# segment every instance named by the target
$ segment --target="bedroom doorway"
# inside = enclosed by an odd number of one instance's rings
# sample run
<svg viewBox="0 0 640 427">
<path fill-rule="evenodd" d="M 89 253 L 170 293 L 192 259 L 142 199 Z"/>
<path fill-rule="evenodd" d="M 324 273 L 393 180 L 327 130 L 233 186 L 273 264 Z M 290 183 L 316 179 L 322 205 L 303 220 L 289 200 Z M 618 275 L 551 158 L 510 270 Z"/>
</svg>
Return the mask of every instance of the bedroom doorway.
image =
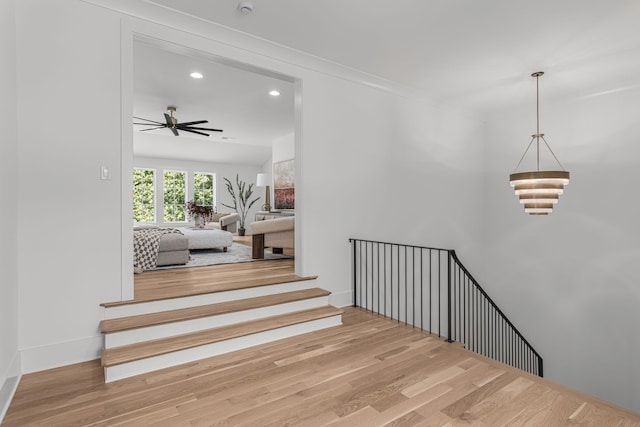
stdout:
<svg viewBox="0 0 640 427">
<path fill-rule="evenodd" d="M 153 170 L 156 178 L 153 184 L 154 220 L 145 223 L 161 227 L 178 227 L 191 226 L 190 218 L 166 216 L 166 189 L 163 183 L 167 172 L 183 172 L 185 176 L 184 201 L 193 198 L 193 175 L 204 172 L 214 174 L 214 206 L 218 211 L 227 210 L 232 200 L 226 189 L 225 178 L 233 182 L 236 178 L 254 185 L 254 195 L 261 198 L 244 217 L 246 229 L 257 218 L 265 199 L 266 188 L 255 187 L 257 173 L 267 173 L 273 181 L 273 163 L 292 160 L 296 165 L 296 146 L 301 143 L 297 137 L 300 82 L 291 77 L 143 35 L 134 34 L 131 49 L 132 57 L 131 116 L 153 120 L 155 128 L 142 130 L 135 124 L 131 137 L 132 158 L 122 165 Z M 222 132 L 207 132 L 210 136 L 178 131 L 177 137 L 172 129 L 162 126 L 165 108 L 176 107 L 172 112 L 182 122 L 209 121 L 197 127 L 222 130 Z M 133 298 L 133 280 L 126 286 L 124 278 L 126 271 L 123 267 L 123 299 Z M 234 235 L 234 245 L 250 249 L 250 235 L 242 237 Z M 295 250 L 285 250 L 284 256 L 294 256 Z M 270 185 L 270 199 L 274 201 L 274 186 Z M 192 72 L 199 72 L 203 78 L 193 78 Z M 122 243 L 131 242 L 133 238 L 130 234 Z M 124 181 L 131 175 L 124 174 Z"/>
</svg>

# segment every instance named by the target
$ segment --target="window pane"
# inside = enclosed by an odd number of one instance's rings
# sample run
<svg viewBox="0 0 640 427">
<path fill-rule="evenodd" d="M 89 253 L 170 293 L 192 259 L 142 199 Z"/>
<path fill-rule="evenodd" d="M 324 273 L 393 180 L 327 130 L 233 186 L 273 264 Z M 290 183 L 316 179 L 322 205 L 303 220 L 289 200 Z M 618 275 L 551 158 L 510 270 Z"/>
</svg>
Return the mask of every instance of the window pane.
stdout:
<svg viewBox="0 0 640 427">
<path fill-rule="evenodd" d="M 143 169 L 134 169 L 133 178 L 133 216 L 134 222 L 155 222 L 154 190 L 155 174 L 155 170 Z"/>
<path fill-rule="evenodd" d="M 185 210 L 186 180 L 186 173 L 177 171 L 164 171 L 164 222 L 170 222 L 185 221 Z"/>
<path fill-rule="evenodd" d="M 194 175 L 194 201 L 196 205 L 205 206 L 209 206 L 215 209 L 215 196 L 214 192 L 215 184 L 215 174 L 205 173 L 196 173 Z"/>
</svg>

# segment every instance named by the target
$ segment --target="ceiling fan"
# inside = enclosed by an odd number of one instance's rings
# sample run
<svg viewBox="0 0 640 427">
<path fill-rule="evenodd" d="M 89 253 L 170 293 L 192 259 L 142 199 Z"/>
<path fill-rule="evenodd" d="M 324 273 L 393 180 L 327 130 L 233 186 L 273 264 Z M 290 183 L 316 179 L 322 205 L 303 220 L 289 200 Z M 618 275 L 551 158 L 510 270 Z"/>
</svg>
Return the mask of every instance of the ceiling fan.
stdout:
<svg viewBox="0 0 640 427">
<path fill-rule="evenodd" d="M 209 134 L 201 131 L 220 132 L 224 131 L 221 129 L 217 129 L 198 127 L 193 126 L 199 124 L 208 123 L 208 120 L 200 120 L 196 121 L 179 123 L 177 119 L 172 115 L 176 110 L 176 106 L 168 106 L 167 110 L 170 114 L 164 113 L 166 123 L 164 123 L 148 119 L 137 117 L 134 116 L 134 119 L 146 121 L 148 123 L 132 123 L 135 125 L 153 126 L 146 129 L 142 129 L 139 131 L 148 131 L 166 128 L 170 129 L 175 136 L 179 136 L 179 130 L 207 136 L 211 136 Z"/>
</svg>

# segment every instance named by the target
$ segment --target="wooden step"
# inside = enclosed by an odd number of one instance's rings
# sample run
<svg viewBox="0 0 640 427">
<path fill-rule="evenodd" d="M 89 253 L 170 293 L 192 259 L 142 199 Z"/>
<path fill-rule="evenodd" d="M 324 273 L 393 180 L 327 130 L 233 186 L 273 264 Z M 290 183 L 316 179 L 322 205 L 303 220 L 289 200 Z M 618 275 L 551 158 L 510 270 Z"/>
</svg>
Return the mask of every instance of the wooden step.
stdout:
<svg viewBox="0 0 640 427">
<path fill-rule="evenodd" d="M 131 300 L 102 303 L 101 306 L 108 308 L 149 301 L 156 301 L 191 296 L 225 292 L 241 289 L 247 289 L 302 281 L 315 280 L 318 276 L 297 276 L 293 271 L 293 260 L 274 260 L 247 263 L 229 264 L 191 268 L 146 271 L 135 276 L 135 298 Z"/>
<path fill-rule="evenodd" d="M 343 310 L 330 306 L 326 306 L 314 309 L 307 310 L 240 323 L 177 336 L 106 349 L 102 353 L 102 367 L 108 367 L 135 361 L 205 345 L 293 325 L 329 317 L 341 315 Z"/>
<path fill-rule="evenodd" d="M 140 301 L 133 303 L 109 307 L 104 307 L 104 320 L 128 317 L 189 308 L 191 307 L 222 303 L 237 300 L 296 291 L 318 287 L 316 281 L 308 280 L 294 282 L 226 291 L 209 293 L 198 295 L 190 295 L 162 300 L 148 301 Z"/>
<path fill-rule="evenodd" d="M 139 328 L 189 320 L 212 316 L 288 303 L 302 300 L 329 296 L 331 293 L 317 287 L 303 290 L 282 293 L 200 306 L 148 314 L 105 320 L 100 322 L 101 333 L 114 333 Z"/>
</svg>

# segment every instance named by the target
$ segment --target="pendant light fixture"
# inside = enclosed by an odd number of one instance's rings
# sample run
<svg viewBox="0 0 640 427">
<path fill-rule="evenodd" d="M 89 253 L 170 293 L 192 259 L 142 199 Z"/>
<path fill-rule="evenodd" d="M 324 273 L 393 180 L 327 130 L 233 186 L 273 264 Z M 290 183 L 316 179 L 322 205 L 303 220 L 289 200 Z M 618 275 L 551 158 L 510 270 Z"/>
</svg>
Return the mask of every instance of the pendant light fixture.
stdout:
<svg viewBox="0 0 640 427">
<path fill-rule="evenodd" d="M 553 211 L 554 205 L 558 203 L 559 195 L 563 194 L 564 186 L 568 185 L 570 176 L 569 172 L 564 169 L 542 134 L 539 129 L 539 87 L 538 85 L 539 77 L 545 73 L 540 71 L 532 74 L 536 79 L 536 134 L 532 135 L 532 139 L 516 167 L 514 171 L 510 176 L 510 183 L 524 208 L 525 212 L 531 215 L 547 215 Z M 542 141 L 562 170 L 540 170 L 540 139 Z M 516 172 L 535 140 L 536 146 L 536 171 Z"/>
</svg>

